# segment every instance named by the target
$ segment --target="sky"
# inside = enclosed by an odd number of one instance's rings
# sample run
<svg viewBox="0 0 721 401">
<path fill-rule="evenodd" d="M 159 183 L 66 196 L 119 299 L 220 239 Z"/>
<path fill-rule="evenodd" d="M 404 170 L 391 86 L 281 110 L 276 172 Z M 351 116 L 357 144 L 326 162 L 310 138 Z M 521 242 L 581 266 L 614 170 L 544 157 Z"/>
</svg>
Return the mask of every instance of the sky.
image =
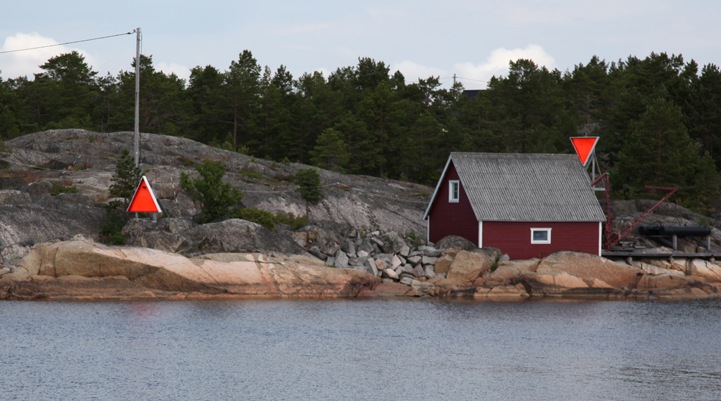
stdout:
<svg viewBox="0 0 721 401">
<path fill-rule="evenodd" d="M 282 65 L 296 77 L 321 70 L 326 76 L 339 68 L 357 66 L 359 58 L 367 57 L 386 64 L 392 73 L 400 70 L 408 83 L 434 76 L 448 87 L 456 79 L 467 89 L 483 89 L 492 76 L 506 76 L 510 60 L 532 59 L 537 65 L 566 72 L 596 56 L 609 63 L 633 57 L 645 58 L 653 52 L 682 55 L 685 61 L 695 60 L 699 65 L 721 64 L 721 2 L 714 0 L 594 0 L 509 0 L 505 1 L 467 0 L 400 0 L 328 1 L 248 0 L 220 1 L 146 0 L 104 1 L 10 0 L 0 15 L 0 77 L 5 80 L 42 72 L 39 66 L 55 55 L 78 51 L 100 76 L 131 70 L 136 50 L 136 27 L 142 32 L 142 55 L 151 56 L 155 69 L 187 79 L 192 68 L 210 65 L 224 72 L 243 50 L 249 50 L 261 66 L 275 70 Z M 13 50 L 107 37 L 113 37 L 27 51 Z"/>
</svg>

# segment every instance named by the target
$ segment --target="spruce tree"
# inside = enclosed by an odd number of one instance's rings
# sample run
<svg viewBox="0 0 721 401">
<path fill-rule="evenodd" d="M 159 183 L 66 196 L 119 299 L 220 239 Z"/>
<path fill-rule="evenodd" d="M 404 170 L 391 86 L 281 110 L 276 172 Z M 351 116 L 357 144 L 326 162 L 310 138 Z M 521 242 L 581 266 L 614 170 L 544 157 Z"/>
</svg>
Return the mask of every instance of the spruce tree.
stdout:
<svg viewBox="0 0 721 401">
<path fill-rule="evenodd" d="M 135 166 L 134 160 L 127 149 L 124 149 L 116 164 L 116 170 L 111 179 L 112 184 L 109 189 L 110 195 L 114 197 L 122 197 L 127 205 L 142 177 L 142 170 L 137 166 Z"/>
<path fill-rule="evenodd" d="M 319 173 L 314 168 L 305 168 L 297 171 L 295 175 L 295 182 L 299 187 L 297 189 L 303 199 L 312 204 L 317 204 L 323 199 L 323 195 Z"/>
<path fill-rule="evenodd" d="M 318 138 L 314 149 L 311 153 L 311 162 L 315 165 L 319 167 L 343 173 L 350 159 L 350 155 L 345 142 L 340 132 L 332 128 L 328 128 L 323 131 Z"/>
<path fill-rule="evenodd" d="M 123 200 L 113 200 L 105 206 L 105 217 L 101 226 L 100 239 L 103 243 L 117 245 L 121 245 L 125 243 L 125 238 L 122 232 L 123 227 L 128 220 L 128 216 L 126 210 L 130 200 L 142 176 L 142 171 L 139 167 L 135 166 L 134 160 L 127 149 L 124 149 L 116 163 L 116 170 L 111 179 L 112 184 L 109 189 L 110 196 L 123 198 Z"/>
</svg>

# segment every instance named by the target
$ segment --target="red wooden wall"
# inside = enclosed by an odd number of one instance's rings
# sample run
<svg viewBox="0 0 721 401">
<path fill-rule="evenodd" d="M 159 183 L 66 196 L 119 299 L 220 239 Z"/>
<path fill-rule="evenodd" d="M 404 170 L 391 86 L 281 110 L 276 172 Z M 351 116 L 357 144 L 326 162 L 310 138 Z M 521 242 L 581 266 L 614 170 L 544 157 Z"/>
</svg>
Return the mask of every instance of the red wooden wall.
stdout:
<svg viewBox="0 0 721 401">
<path fill-rule="evenodd" d="M 504 253 L 508 254 L 511 259 L 542 258 L 556 251 L 565 250 L 577 251 L 592 254 L 599 254 L 599 239 L 600 231 L 598 222 L 570 222 L 560 223 L 516 222 L 483 222 L 483 247 L 497 247 Z M 531 244 L 531 228 L 551 228 L 551 244 Z"/>
<path fill-rule="evenodd" d="M 478 245 L 478 223 L 468 198 L 463 187 L 463 182 L 460 183 L 460 198 L 458 203 L 449 203 L 449 180 L 459 180 L 455 167 L 451 161 L 448 167 L 433 204 L 428 215 L 429 223 L 429 229 L 428 238 L 430 242 L 436 242 L 446 236 L 451 235 L 461 236 Z"/>
</svg>

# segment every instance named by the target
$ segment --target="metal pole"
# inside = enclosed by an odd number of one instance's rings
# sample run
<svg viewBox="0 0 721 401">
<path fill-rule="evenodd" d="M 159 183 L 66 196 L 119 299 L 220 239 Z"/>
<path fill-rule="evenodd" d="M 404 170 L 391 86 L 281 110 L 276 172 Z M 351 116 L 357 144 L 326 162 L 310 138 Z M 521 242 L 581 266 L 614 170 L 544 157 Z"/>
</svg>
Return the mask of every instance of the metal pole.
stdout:
<svg viewBox="0 0 721 401">
<path fill-rule="evenodd" d="M 135 166 L 139 166 L 140 156 L 140 135 L 139 130 L 140 86 L 140 58 L 141 36 L 141 29 L 137 28 L 135 31 L 137 36 L 136 45 L 135 70 L 135 101 L 134 124 L 134 156 Z"/>
</svg>

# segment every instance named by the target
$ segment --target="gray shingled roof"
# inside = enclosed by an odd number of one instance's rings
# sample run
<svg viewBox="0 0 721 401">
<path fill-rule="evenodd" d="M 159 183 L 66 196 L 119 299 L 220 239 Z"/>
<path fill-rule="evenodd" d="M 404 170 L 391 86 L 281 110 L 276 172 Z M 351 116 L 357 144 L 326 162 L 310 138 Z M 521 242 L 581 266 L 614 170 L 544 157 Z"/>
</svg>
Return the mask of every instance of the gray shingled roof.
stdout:
<svg viewBox="0 0 721 401">
<path fill-rule="evenodd" d="M 487 153 L 463 153 L 457 152 L 450 155 L 450 159 L 458 172 L 462 186 L 470 200 L 475 214 L 479 221 L 569 222 L 582 221 L 605 221 L 605 215 L 593 190 L 588 175 L 574 154 L 509 154 Z"/>
</svg>

